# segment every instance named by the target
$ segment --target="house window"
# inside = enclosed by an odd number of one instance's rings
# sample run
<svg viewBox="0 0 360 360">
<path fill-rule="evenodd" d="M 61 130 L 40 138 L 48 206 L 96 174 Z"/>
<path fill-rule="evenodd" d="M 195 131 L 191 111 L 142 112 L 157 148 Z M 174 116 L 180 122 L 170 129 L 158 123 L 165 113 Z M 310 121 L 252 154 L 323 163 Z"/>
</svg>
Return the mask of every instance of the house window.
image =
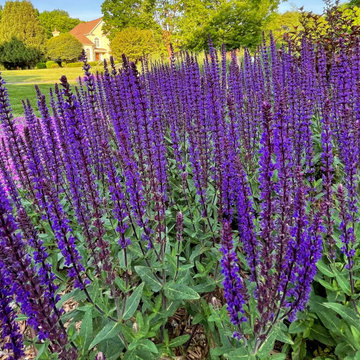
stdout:
<svg viewBox="0 0 360 360">
<path fill-rule="evenodd" d="M 95 38 L 94 40 L 95 46 L 96 48 L 100 48 L 100 42 L 99 38 Z"/>
<path fill-rule="evenodd" d="M 88 61 L 92 60 L 91 59 L 90 54 L 90 50 L 88 49 L 86 49 L 86 56 Z"/>
</svg>

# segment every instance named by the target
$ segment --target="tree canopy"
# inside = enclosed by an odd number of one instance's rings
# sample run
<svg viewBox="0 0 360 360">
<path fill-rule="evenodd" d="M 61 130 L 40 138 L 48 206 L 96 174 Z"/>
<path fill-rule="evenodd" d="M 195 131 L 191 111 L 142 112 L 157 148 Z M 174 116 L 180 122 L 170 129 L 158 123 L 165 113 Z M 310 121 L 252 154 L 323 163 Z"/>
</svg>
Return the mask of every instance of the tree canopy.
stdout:
<svg viewBox="0 0 360 360">
<path fill-rule="evenodd" d="M 80 58 L 82 50 L 82 45 L 79 40 L 69 33 L 66 33 L 52 38 L 47 41 L 47 53 L 49 58 L 56 61 L 62 61 L 69 62 L 78 60 Z"/>
<path fill-rule="evenodd" d="M 153 54 L 164 54 L 166 50 L 162 42 L 157 33 L 150 29 L 140 29 L 129 27 L 117 33 L 111 42 L 111 49 L 112 53 L 117 59 L 121 59 L 122 54 L 125 54 L 131 61 L 135 61 L 139 59 L 145 55 Z"/>
<path fill-rule="evenodd" d="M 269 20 L 264 29 L 266 35 L 271 31 L 276 41 L 281 41 L 285 33 L 293 33 L 302 30 L 302 26 L 300 21 L 301 19 L 301 13 L 298 11 L 288 11 L 282 14 L 278 13 L 272 14 Z"/>
<path fill-rule="evenodd" d="M 7 69 L 25 68 L 34 66 L 38 62 L 42 59 L 43 55 L 38 49 L 31 47 L 26 47 L 23 42 L 14 37 L 10 40 L 0 45 L 0 63 Z"/>
<path fill-rule="evenodd" d="M 104 16 L 105 28 L 113 37 L 116 32 L 128 27 L 135 27 L 141 29 L 159 29 L 165 39 L 185 48 L 198 50 L 206 48 L 208 35 L 212 38 L 215 45 L 225 43 L 229 49 L 236 48 L 242 46 L 253 47 L 257 45 L 261 39 L 261 33 L 270 16 L 277 8 L 279 0 L 219 0 L 215 1 L 209 0 L 129 0 L 122 1 L 112 0 L 103 0 L 102 9 Z"/>
<path fill-rule="evenodd" d="M 279 2 L 276 0 L 266 0 L 262 1 L 254 0 L 236 0 L 232 1 L 222 0 L 215 1 L 207 0 L 185 0 L 182 14 L 177 20 L 178 36 L 180 43 L 187 48 L 201 50 L 207 46 L 207 39 L 209 35 L 212 39 L 213 43 L 217 46 L 225 44 L 228 49 L 243 47 L 254 48 L 261 40 L 261 36 L 264 26 L 270 15 L 276 8 Z"/>
<path fill-rule="evenodd" d="M 38 19 L 37 13 L 30 1 L 7 1 L 3 9 L 0 25 L 0 43 L 8 42 L 14 37 L 23 42 L 25 46 L 39 49 L 44 52 L 45 44 L 45 32 Z"/>
<path fill-rule="evenodd" d="M 360 0 L 351 0 L 349 3 L 350 6 L 356 6 L 360 7 Z"/>
<path fill-rule="evenodd" d="M 40 24 L 45 28 L 47 38 L 51 38 L 53 32 L 55 28 L 62 33 L 68 32 L 81 22 L 78 18 L 71 18 L 67 12 L 63 10 L 57 9 L 50 11 L 43 11 L 39 16 Z"/>
<path fill-rule="evenodd" d="M 111 39 L 113 38 L 117 32 L 129 27 L 135 27 L 139 29 L 161 29 L 154 18 L 156 2 L 155 0 L 125 0 L 121 1 L 115 0 L 105 0 L 102 4 L 101 10 L 102 9 L 104 24 L 104 31 L 108 33 Z"/>
</svg>

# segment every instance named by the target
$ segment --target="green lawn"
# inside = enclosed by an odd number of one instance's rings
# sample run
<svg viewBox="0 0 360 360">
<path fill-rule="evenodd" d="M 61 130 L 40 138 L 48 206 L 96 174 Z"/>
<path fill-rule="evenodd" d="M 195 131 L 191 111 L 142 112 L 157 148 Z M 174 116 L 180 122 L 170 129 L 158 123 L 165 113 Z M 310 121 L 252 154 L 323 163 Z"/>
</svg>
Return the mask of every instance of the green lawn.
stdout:
<svg viewBox="0 0 360 360">
<path fill-rule="evenodd" d="M 36 114 L 39 115 L 37 108 L 36 92 L 35 89 L 34 84 L 25 84 L 23 85 L 6 85 L 9 95 L 10 102 L 13 112 L 14 117 L 23 116 L 23 109 L 22 100 L 29 99 L 34 109 Z M 54 85 L 48 84 L 39 84 L 39 87 L 42 93 L 44 93 L 48 99 L 49 89 Z"/>
<path fill-rule="evenodd" d="M 58 82 L 62 75 L 66 75 L 70 82 L 76 82 L 76 78 L 83 75 L 83 71 L 81 67 L 75 68 L 66 68 L 44 69 L 18 70 L 12 70 L 2 71 L 1 74 L 7 83 L 28 83 L 32 84 L 41 83 L 53 83 Z M 92 68 L 95 72 L 97 70 L 101 71 L 103 69 L 101 67 Z"/>
<path fill-rule="evenodd" d="M 33 106 L 37 115 L 38 115 L 36 104 L 36 94 L 34 85 L 38 84 L 40 89 L 48 98 L 49 90 L 58 81 L 62 75 L 66 75 L 70 83 L 75 84 L 78 77 L 84 75 L 81 67 L 77 68 L 67 68 L 45 69 L 21 70 L 2 71 L 1 75 L 4 79 L 9 93 L 10 103 L 12 107 L 14 116 L 17 117 L 23 115 L 22 99 L 23 100 L 28 98 Z M 101 67 L 91 69 L 95 72 L 97 70 L 102 71 Z"/>
</svg>

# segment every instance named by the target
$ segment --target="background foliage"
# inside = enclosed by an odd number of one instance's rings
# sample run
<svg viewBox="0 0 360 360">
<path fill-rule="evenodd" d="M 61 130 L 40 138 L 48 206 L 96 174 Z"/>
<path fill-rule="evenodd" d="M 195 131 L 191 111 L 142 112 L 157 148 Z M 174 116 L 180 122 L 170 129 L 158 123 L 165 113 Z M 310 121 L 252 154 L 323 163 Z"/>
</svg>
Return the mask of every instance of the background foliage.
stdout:
<svg viewBox="0 0 360 360">
<path fill-rule="evenodd" d="M 45 30 L 41 25 L 37 15 L 37 13 L 30 1 L 7 1 L 5 4 L 2 14 L 0 25 L 0 44 L 5 41 L 9 41 L 14 37 L 23 42 L 25 46 L 37 48 L 43 52 L 45 49 Z"/>
<path fill-rule="evenodd" d="M 0 45 L 0 63 L 4 65 L 6 69 L 15 69 L 19 68 L 24 69 L 35 65 L 35 64 L 43 59 L 43 55 L 39 49 L 32 47 L 26 47 L 23 42 L 19 40 L 14 36 L 10 41 L 5 42 Z"/>
<path fill-rule="evenodd" d="M 159 26 L 155 20 L 154 15 L 156 3 L 155 0 L 127 0 L 123 1 L 111 0 L 105 0 L 102 4 L 101 8 L 105 25 L 104 30 L 109 33 L 110 39 L 114 37 L 117 32 L 122 30 L 127 27 L 135 27 L 141 29 L 155 29 L 160 30 Z"/>
<path fill-rule="evenodd" d="M 52 37 L 52 33 L 55 29 L 61 33 L 67 33 L 77 25 L 80 23 L 80 20 L 75 18 L 71 18 L 67 12 L 63 10 L 57 9 L 50 11 L 44 11 L 39 14 L 39 19 L 40 23 L 43 27 L 45 29 L 46 35 L 48 39 Z"/>
<path fill-rule="evenodd" d="M 208 34 L 217 47 L 224 43 L 229 50 L 242 47 L 253 48 L 260 44 L 262 31 L 269 16 L 277 7 L 279 1 L 259 1 L 255 0 L 245 1 L 219 1 L 215 2 L 211 1 L 188 0 L 181 2 L 181 14 L 175 22 L 175 26 L 178 30 L 175 34 L 179 44 L 188 49 L 203 50 L 207 45 Z"/>
<path fill-rule="evenodd" d="M 161 36 L 154 31 L 150 29 L 140 29 L 136 28 L 128 27 L 117 33 L 111 42 L 111 50 L 114 57 L 118 59 L 121 59 L 122 54 L 127 54 L 128 58 L 132 61 L 139 60 L 142 56 L 146 56 L 150 54 L 155 55 L 163 55 L 167 52 L 163 44 Z"/>
<path fill-rule="evenodd" d="M 80 58 L 82 50 L 82 45 L 79 40 L 69 33 L 64 33 L 66 34 L 61 34 L 48 40 L 46 45 L 47 49 L 47 54 L 49 58 L 60 62 L 64 61 L 66 62 L 70 62 L 78 60 Z"/>
</svg>

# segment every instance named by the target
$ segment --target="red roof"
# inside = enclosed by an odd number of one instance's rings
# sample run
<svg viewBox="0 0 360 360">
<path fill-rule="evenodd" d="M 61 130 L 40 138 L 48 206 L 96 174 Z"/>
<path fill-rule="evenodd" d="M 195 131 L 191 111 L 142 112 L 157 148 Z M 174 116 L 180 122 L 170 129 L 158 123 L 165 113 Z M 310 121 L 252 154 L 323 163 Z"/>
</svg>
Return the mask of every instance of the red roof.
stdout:
<svg viewBox="0 0 360 360">
<path fill-rule="evenodd" d="M 84 45 L 94 45 L 93 42 L 88 39 L 85 35 L 90 33 L 99 23 L 102 19 L 103 18 L 98 18 L 98 19 L 90 21 L 91 22 L 81 23 L 76 26 L 71 30 L 70 29 L 70 33 L 74 36 Z"/>
</svg>

